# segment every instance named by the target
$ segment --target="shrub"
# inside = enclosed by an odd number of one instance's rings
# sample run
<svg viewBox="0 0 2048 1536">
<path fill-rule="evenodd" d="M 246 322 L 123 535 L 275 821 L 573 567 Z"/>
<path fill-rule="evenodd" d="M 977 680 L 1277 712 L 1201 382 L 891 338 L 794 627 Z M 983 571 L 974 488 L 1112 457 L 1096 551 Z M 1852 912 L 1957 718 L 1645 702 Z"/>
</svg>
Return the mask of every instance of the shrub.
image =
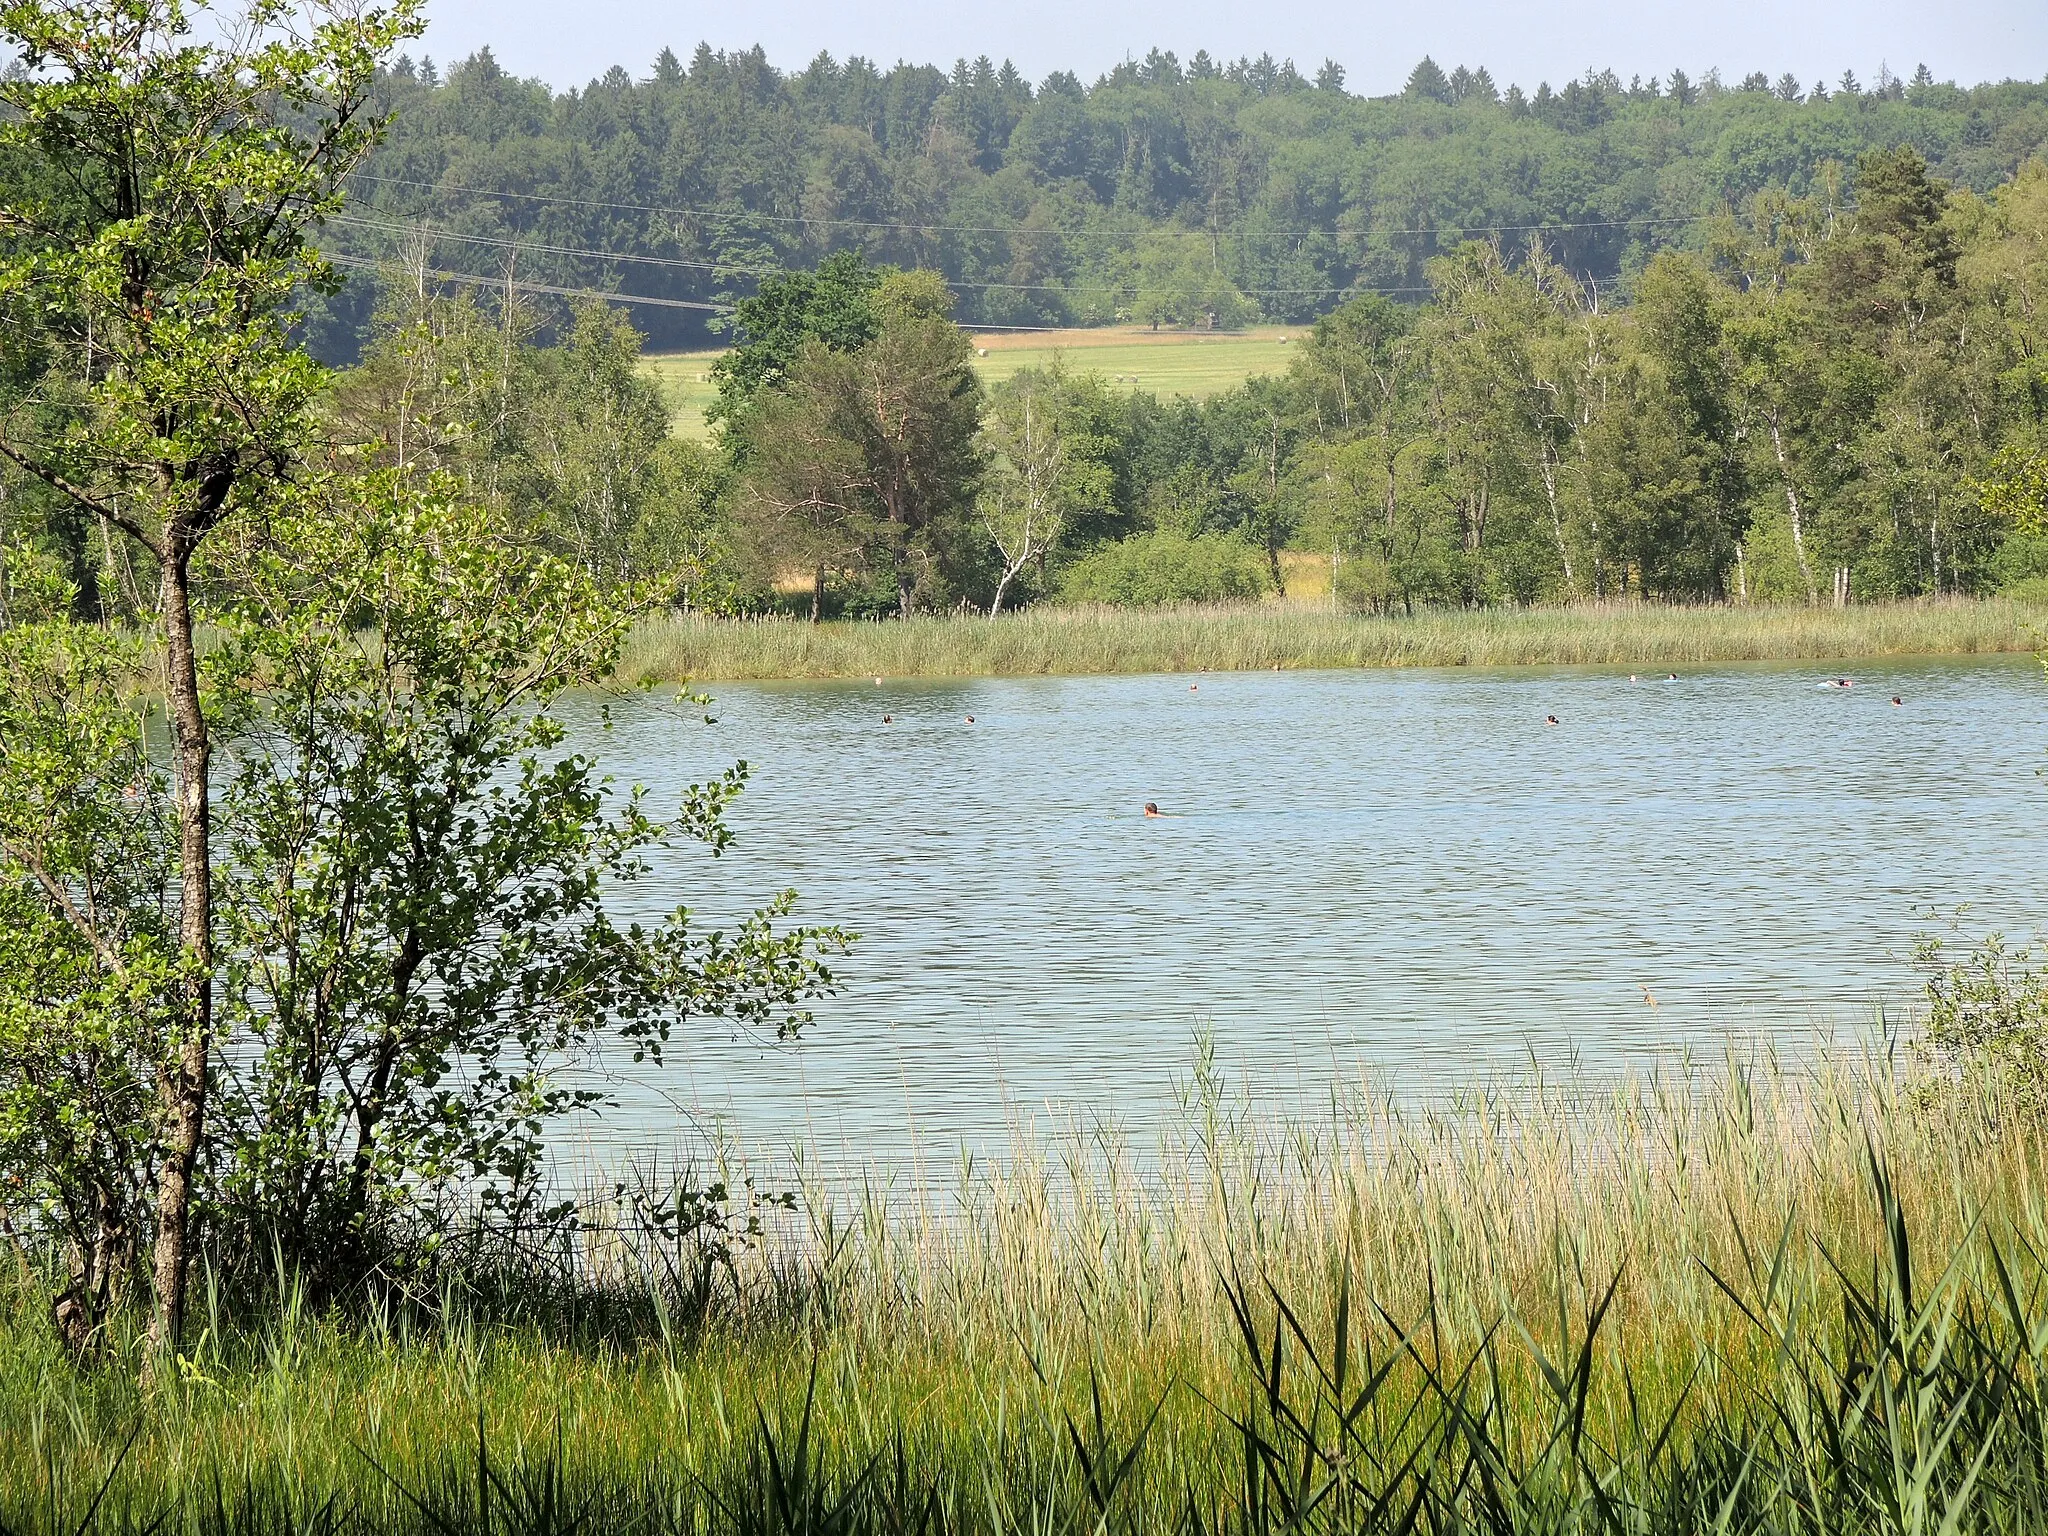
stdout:
<svg viewBox="0 0 2048 1536">
<path fill-rule="evenodd" d="M 1264 554 L 1238 538 L 1210 535 L 1191 537 L 1156 531 L 1104 546 L 1068 567 L 1059 585 L 1063 601 L 1131 607 L 1238 600 L 1263 596 L 1272 586 Z"/>
<path fill-rule="evenodd" d="M 1950 960 L 1939 938 L 1922 944 L 1918 958 L 1928 977 L 1927 1043 L 1937 1061 L 1955 1078 L 1966 1079 L 1981 1073 L 2023 1111 L 2038 1114 L 2048 1110 L 2048 970 L 2036 965 L 2034 952 L 2026 947 L 2010 952 L 1995 934 L 1976 946 L 1965 960 Z"/>
</svg>

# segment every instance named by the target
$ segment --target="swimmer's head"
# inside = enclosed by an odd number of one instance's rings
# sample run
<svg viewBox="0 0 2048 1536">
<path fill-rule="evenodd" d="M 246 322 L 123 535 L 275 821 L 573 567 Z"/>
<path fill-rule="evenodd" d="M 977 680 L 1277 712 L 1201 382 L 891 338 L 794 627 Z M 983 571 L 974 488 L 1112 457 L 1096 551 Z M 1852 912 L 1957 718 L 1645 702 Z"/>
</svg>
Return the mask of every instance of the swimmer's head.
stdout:
<svg viewBox="0 0 2048 1536">
<path fill-rule="evenodd" d="M 1144 815 L 1149 818 L 1157 818 L 1161 815 L 1155 802 L 1147 801 L 1144 806 Z"/>
<path fill-rule="evenodd" d="M 1553 714 L 1545 716 L 1545 724 L 1548 726 L 1557 726 L 1559 723 L 1558 718 Z"/>
</svg>

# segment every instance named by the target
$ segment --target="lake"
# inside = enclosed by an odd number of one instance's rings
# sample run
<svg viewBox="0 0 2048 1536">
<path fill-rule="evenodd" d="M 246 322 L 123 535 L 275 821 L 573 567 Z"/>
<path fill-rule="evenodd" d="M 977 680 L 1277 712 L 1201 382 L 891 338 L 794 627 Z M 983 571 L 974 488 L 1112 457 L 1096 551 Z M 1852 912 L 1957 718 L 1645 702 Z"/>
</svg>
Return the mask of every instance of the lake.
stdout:
<svg viewBox="0 0 2048 1536">
<path fill-rule="evenodd" d="M 716 1123 L 750 1147 L 810 1146 L 829 1161 L 895 1163 L 912 1150 L 948 1164 L 962 1146 L 1001 1149 L 1019 1124 L 1112 1119 L 1138 1140 L 1171 1109 L 1206 1028 L 1230 1077 L 1273 1105 L 1312 1103 L 1368 1072 L 1402 1094 L 1437 1095 L 1528 1067 L 1635 1070 L 1768 1040 L 1803 1050 L 1824 1033 L 1875 1032 L 1879 1007 L 1911 1006 L 1915 939 L 1963 913 L 1964 931 L 2032 935 L 2048 907 L 2048 683 L 2029 657 L 1691 669 L 1674 681 L 1605 669 L 1271 673 L 720 686 L 709 712 L 644 699 L 616 702 L 605 734 L 590 700 L 569 707 L 575 742 L 670 805 L 684 784 L 744 757 L 754 773 L 730 820 L 739 841 L 721 860 L 680 849 L 624 905 L 726 914 L 794 885 L 802 920 L 843 924 L 862 935 L 801 1046 L 778 1046 L 702 1022 L 658 1082 L 622 1085 L 623 1103 L 573 1137 L 580 1159 L 670 1149 Z M 1824 686 L 1846 664 L 1854 688 Z"/>
</svg>

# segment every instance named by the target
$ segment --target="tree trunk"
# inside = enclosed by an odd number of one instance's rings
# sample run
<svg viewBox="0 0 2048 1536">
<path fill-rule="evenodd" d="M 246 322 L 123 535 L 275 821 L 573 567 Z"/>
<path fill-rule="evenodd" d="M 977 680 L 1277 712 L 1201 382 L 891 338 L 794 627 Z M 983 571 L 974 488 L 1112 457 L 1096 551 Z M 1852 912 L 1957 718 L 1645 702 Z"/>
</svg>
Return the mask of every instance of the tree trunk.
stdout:
<svg viewBox="0 0 2048 1536">
<path fill-rule="evenodd" d="M 1800 502 L 1793 483 L 1778 421 L 1774 413 L 1770 420 L 1770 431 L 1788 507 L 1788 511 L 1798 564 L 1809 595 L 1809 604 L 1818 604 L 1817 587 L 1805 548 Z"/>
<path fill-rule="evenodd" d="M 811 606 L 810 621 L 814 626 L 821 620 L 823 594 L 825 585 L 825 570 L 822 564 L 815 567 Z"/>
<path fill-rule="evenodd" d="M 989 612 L 991 618 L 999 616 L 1001 611 L 1008 586 L 1028 561 L 1028 555 L 1026 559 L 1015 562 L 1006 562 L 1006 568 L 999 580 L 993 595 Z"/>
<path fill-rule="evenodd" d="M 179 522 L 165 529 L 160 601 L 165 648 L 165 682 L 176 772 L 181 874 L 180 951 L 184 972 L 176 1012 L 180 1031 L 175 1062 L 167 1062 L 159 1093 L 164 1144 L 157 1203 L 158 1226 L 154 1259 L 156 1310 L 150 1332 L 146 1374 L 154 1376 L 179 1351 L 189 1263 L 188 1236 L 194 1169 L 203 1131 L 212 1040 L 209 735 L 200 700 L 189 589 L 189 562 L 197 537 Z"/>
<path fill-rule="evenodd" d="M 1575 577 L 1567 540 L 1563 530 L 1557 485 L 1557 466 L 1546 450 L 1541 463 L 1541 477 L 1553 523 L 1555 545 L 1560 557 L 1567 598 L 1576 598 Z"/>
</svg>

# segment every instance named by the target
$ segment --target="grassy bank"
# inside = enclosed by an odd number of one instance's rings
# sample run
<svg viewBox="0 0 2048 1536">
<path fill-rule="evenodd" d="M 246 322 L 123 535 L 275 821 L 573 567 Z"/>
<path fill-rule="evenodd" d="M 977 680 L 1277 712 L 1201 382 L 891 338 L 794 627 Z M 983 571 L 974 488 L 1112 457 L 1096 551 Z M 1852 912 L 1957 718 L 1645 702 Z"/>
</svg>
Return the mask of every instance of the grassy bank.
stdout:
<svg viewBox="0 0 2048 1536">
<path fill-rule="evenodd" d="M 804 1196 L 782 1224 L 716 1248 L 608 1223 L 502 1290 L 318 1315 L 285 1293 L 247 1314 L 210 1292 L 186 1379 L 144 1403 L 124 1362 L 83 1373 L 59 1355 L 27 1302 L 15 1305 L 0 1346 L 0 1524 L 10 1531 L 955 1531 L 1958 1531 L 2034 1528 L 2048 1511 L 2048 1227 L 2039 1121 L 1991 1088 L 1930 1076 L 1899 1084 L 1882 1065 L 1837 1056 L 1797 1075 L 1760 1062 L 1717 1078 L 1602 1091 L 1530 1087 L 1410 1121 L 1363 1093 L 1317 1124 L 1275 1128 L 1198 1075 L 1179 1142 L 1143 1167 L 1108 1137 L 1026 1145 L 1010 1167 L 964 1176 L 956 1201 Z"/>
<path fill-rule="evenodd" d="M 1589 606 L 1560 609 L 1440 611 L 1407 618 L 1347 616 L 1291 604 L 1161 610 L 1038 608 L 996 620 L 972 617 L 810 625 L 796 620 L 728 621 L 673 618 L 648 622 L 631 637 L 619 671 L 627 681 L 1145 673 L 1200 670 L 1559 664 L 1685 665 L 1717 662 L 2027 651 L 2048 643 L 2048 608 L 2000 599 L 1859 605 L 1848 608 Z"/>
</svg>

